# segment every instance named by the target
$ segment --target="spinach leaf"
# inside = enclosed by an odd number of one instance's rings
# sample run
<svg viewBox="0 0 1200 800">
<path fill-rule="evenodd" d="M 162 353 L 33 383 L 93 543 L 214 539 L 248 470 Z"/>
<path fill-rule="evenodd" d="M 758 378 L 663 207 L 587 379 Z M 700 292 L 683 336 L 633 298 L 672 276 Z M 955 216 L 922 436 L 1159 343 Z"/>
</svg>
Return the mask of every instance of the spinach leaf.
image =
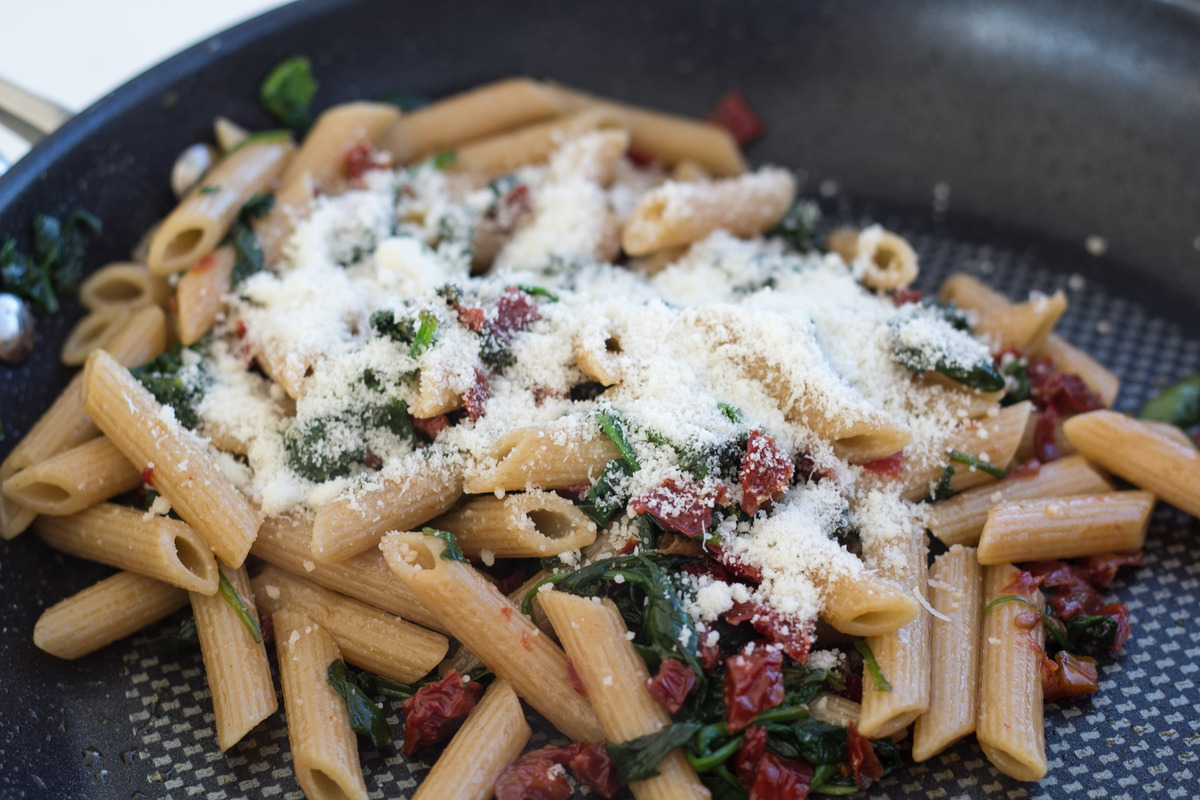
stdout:
<svg viewBox="0 0 1200 800">
<path fill-rule="evenodd" d="M 701 726 L 697 723 L 685 722 L 666 725 L 656 732 L 642 736 L 617 744 L 610 742 L 606 743 L 605 748 L 612 762 L 619 782 L 623 784 L 642 780 L 658 775 L 657 766 L 671 751 L 686 744 Z"/>
<path fill-rule="evenodd" d="M 146 364 L 130 370 L 131 374 L 141 382 L 161 404 L 171 407 L 179 423 L 189 429 L 195 429 L 200 423 L 198 409 L 205 392 L 209 378 L 202 362 L 189 367 L 183 364 L 183 353 L 186 348 L 177 345 L 173 350 L 160 355 Z"/>
<path fill-rule="evenodd" d="M 624 509 L 629 499 L 627 494 L 617 488 L 622 479 L 633 473 L 623 459 L 612 459 L 605 467 L 597 481 L 588 489 L 578 507 L 599 526 L 605 525 L 617 514 Z"/>
<path fill-rule="evenodd" d="M 194 616 L 189 616 L 182 620 L 177 630 L 159 637 L 149 642 L 147 646 L 151 652 L 160 657 L 172 656 L 182 651 L 191 650 L 199 647 L 199 641 Z"/>
<path fill-rule="evenodd" d="M 988 463 L 973 455 L 956 450 L 951 450 L 949 454 L 949 461 L 966 465 L 977 469 L 995 478 L 1003 478 L 1005 474 L 1003 469 Z"/>
<path fill-rule="evenodd" d="M 384 427 L 399 437 L 411 441 L 415 441 L 415 430 L 404 399 L 389 397 L 376 410 L 373 420 L 374 427 Z"/>
<path fill-rule="evenodd" d="M 721 410 L 729 420 L 736 424 L 742 423 L 743 419 L 743 415 L 740 409 L 735 406 L 725 403 L 718 403 L 718 405 Z"/>
<path fill-rule="evenodd" d="M 1200 423 L 1200 375 L 1195 375 L 1169 387 L 1146 402 L 1139 411 L 1139 418 L 1149 420 L 1167 422 L 1182 428 L 1188 428 Z"/>
<path fill-rule="evenodd" d="M 894 359 L 900 365 L 914 373 L 936 371 L 970 388 L 988 392 L 1003 390 L 1006 386 L 1005 379 L 996 368 L 993 359 L 985 346 L 971 337 L 965 328 L 966 321 L 954 308 L 925 305 L 911 305 L 906 307 L 888 324 Z"/>
<path fill-rule="evenodd" d="M 353 678 L 342 660 L 337 659 L 330 663 L 327 672 L 327 682 L 346 702 L 351 728 L 359 735 L 367 738 L 376 750 L 391 743 L 392 735 L 383 712 L 379 707 L 363 690 Z"/>
<path fill-rule="evenodd" d="M 1077 616 L 1066 622 L 1065 627 L 1067 637 L 1070 644 L 1066 649 L 1072 652 L 1078 652 L 1082 649 L 1089 648 L 1112 648 L 1115 643 L 1119 627 L 1117 620 L 1113 617 L 1105 614 L 1098 614 L 1090 616 Z"/>
<path fill-rule="evenodd" d="M 526 285 L 517 283 L 516 288 L 532 296 L 540 296 L 545 298 L 550 302 L 558 302 L 559 297 L 546 289 L 538 286 Z"/>
<path fill-rule="evenodd" d="M 847 729 L 810 717 L 806 716 L 788 725 L 769 728 L 769 743 L 773 749 L 788 758 L 805 760 L 815 765 L 828 764 L 840 764 L 846 762 Z"/>
<path fill-rule="evenodd" d="M 313 75 L 309 58 L 302 56 L 294 56 L 285 60 L 272 69 L 260 86 L 259 99 L 265 109 L 288 128 L 302 129 L 308 126 L 312 120 L 310 105 L 319 85 Z"/>
<path fill-rule="evenodd" d="M 602 383 L 595 381 L 586 381 L 575 386 L 570 389 L 570 399 L 577 402 L 594 400 L 607 390 L 608 386 Z"/>
<path fill-rule="evenodd" d="M 253 227 L 253 221 L 266 215 L 274 207 L 275 197 L 269 194 L 253 195 L 247 200 L 222 243 L 233 246 L 235 254 L 235 261 L 231 276 L 231 286 L 237 287 L 250 276 L 265 269 L 265 257 L 258 238 Z"/>
<path fill-rule="evenodd" d="M 32 256 L 18 250 L 15 239 L 8 237 L 0 248 L 0 287 L 28 301 L 37 313 L 55 313 L 59 308 L 59 295 L 74 291 L 83 273 L 85 252 L 89 237 L 99 232 L 102 226 L 98 218 L 82 209 L 71 210 L 63 223 L 50 215 L 36 214 L 31 223 L 33 252 Z"/>
<path fill-rule="evenodd" d="M 288 465 L 297 475 L 319 484 L 335 477 L 344 477 L 353 465 L 365 456 L 365 450 L 358 435 L 360 431 L 360 424 L 347 417 L 318 418 L 303 422 L 293 422 L 284 435 L 284 444 Z"/>
<path fill-rule="evenodd" d="M 431 158 L 431 162 L 433 167 L 439 170 L 445 169 L 453 165 L 457 159 L 457 150 L 450 149 L 438 153 Z"/>
<path fill-rule="evenodd" d="M 1002 369 L 1002 375 L 1013 379 L 1009 389 L 1001 400 L 1001 405 L 1006 407 L 1029 399 L 1031 395 L 1031 386 L 1028 376 L 1027 364 L 1019 360 L 1013 360 Z"/>
<path fill-rule="evenodd" d="M 872 678 L 873 684 L 876 691 L 892 691 L 892 687 L 884 675 L 877 662 L 874 655 L 865 639 L 855 639 L 854 644 L 855 648 L 862 656 L 868 671 Z"/>
<path fill-rule="evenodd" d="M 418 316 L 418 326 L 413 336 L 413 340 L 409 352 L 409 356 L 415 359 L 428 350 L 433 343 L 435 335 L 439 322 L 437 316 L 427 309 L 422 309 Z"/>
<path fill-rule="evenodd" d="M 955 473 L 955 468 L 948 463 L 938 480 L 931 488 L 930 495 L 925 499 L 929 502 L 936 502 L 947 499 L 953 495 L 954 491 L 951 485 L 951 480 Z"/>
<path fill-rule="evenodd" d="M 596 421 L 602 432 L 612 440 L 618 451 L 631 470 L 635 472 L 641 468 L 636 453 L 628 441 L 626 431 L 626 424 L 618 411 L 611 409 L 605 409 L 597 413 Z"/>
<path fill-rule="evenodd" d="M 256 643 L 262 642 L 262 633 L 257 616 L 249 609 L 245 602 L 238 594 L 236 589 L 225 575 L 224 570 L 219 568 L 219 577 L 218 592 L 221 596 L 230 606 Z"/>
<path fill-rule="evenodd" d="M 422 531 L 424 535 L 440 539 L 446 544 L 440 556 L 442 560 L 463 562 L 464 563 L 469 563 L 454 535 L 447 531 L 438 530 L 430 527 L 425 527 Z"/>
<path fill-rule="evenodd" d="M 798 251 L 803 252 L 814 249 L 817 231 L 821 218 L 820 208 L 814 203 L 809 201 L 797 201 L 788 210 L 778 224 L 767 232 L 765 236 L 782 239 Z"/>
</svg>

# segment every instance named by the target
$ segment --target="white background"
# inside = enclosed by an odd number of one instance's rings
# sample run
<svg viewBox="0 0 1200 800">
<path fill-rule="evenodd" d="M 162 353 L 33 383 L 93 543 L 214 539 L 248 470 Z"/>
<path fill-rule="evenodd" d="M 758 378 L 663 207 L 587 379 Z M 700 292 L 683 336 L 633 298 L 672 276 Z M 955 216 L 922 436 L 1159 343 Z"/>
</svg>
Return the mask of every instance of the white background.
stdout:
<svg viewBox="0 0 1200 800">
<path fill-rule="evenodd" d="M 0 78 L 54 101 L 76 113 L 136 75 L 186 47 L 243 20 L 286 3 L 282 0 L 202 0 L 193 3 L 176 0 L 0 0 Z M 0 157 L 12 163 L 27 149 L 22 140 L 0 126 Z"/>
</svg>

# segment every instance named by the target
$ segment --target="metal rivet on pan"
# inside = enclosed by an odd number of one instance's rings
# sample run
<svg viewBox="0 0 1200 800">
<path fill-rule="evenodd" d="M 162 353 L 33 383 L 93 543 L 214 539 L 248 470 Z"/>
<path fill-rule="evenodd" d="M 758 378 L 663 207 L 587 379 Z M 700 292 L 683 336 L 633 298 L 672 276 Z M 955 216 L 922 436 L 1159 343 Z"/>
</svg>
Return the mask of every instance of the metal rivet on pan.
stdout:
<svg viewBox="0 0 1200 800">
<path fill-rule="evenodd" d="M 27 306 L 20 298 L 8 293 L 0 293 L 0 360 L 14 364 L 23 361 L 32 350 L 35 338 L 35 321 Z"/>
</svg>

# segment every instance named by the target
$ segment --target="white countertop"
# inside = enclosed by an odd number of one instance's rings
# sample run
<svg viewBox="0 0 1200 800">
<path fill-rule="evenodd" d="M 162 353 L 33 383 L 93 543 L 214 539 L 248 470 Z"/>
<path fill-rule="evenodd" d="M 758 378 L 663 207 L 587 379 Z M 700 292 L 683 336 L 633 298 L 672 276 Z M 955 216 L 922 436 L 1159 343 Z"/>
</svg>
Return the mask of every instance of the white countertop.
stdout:
<svg viewBox="0 0 1200 800">
<path fill-rule="evenodd" d="M 121 84 L 171 55 L 204 38 L 272 8 L 285 4 L 285 0 L 204 0 L 198 3 L 175 0 L 3 0 L 3 29 L 0 33 L 0 77 L 78 112 Z M 13 162 L 28 149 L 23 141 L 0 126 L 0 158 Z"/>
</svg>

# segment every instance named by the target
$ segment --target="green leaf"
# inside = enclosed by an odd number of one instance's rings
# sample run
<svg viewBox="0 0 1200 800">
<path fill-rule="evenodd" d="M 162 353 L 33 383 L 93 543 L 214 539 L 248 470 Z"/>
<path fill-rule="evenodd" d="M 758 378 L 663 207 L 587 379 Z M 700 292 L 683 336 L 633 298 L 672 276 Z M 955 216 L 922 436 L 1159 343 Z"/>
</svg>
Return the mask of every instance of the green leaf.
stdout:
<svg viewBox="0 0 1200 800">
<path fill-rule="evenodd" d="M 532 296 L 540 296 L 545 298 L 551 302 L 559 302 L 558 296 L 544 288 L 537 286 L 518 284 L 516 288 Z"/>
<path fill-rule="evenodd" d="M 926 499 L 930 502 L 937 502 L 947 499 L 953 495 L 954 491 L 951 485 L 951 480 L 955 473 L 955 468 L 948 463 L 938 480 L 931 489 L 929 497 Z"/>
<path fill-rule="evenodd" d="M 285 129 L 274 129 L 250 133 L 223 154 L 226 157 L 242 148 L 253 144 L 262 143 L 291 142 L 293 138 L 292 131 Z"/>
<path fill-rule="evenodd" d="M 214 194 L 220 191 L 221 187 L 217 185 L 205 185 L 200 187 L 197 191 L 198 195 L 209 195 Z"/>
<path fill-rule="evenodd" d="M 802 252 L 814 249 L 817 230 L 821 219 L 819 207 L 811 201 L 797 201 L 789 209 L 777 225 L 765 233 L 767 237 L 781 238 L 798 251 Z"/>
<path fill-rule="evenodd" d="M 265 257 L 259 240 L 252 223 L 270 212 L 276 202 L 274 196 L 269 194 L 258 194 L 250 197 L 242 207 L 237 218 L 222 243 L 231 245 L 235 252 L 235 262 L 231 275 L 231 286 L 236 287 L 252 275 L 262 271 L 266 268 Z"/>
<path fill-rule="evenodd" d="M 219 568 L 219 579 L 218 592 L 221 596 L 232 608 L 253 639 L 257 643 L 262 641 L 262 632 L 256 615 L 251 612 L 246 604 L 238 594 L 236 589 L 225 575 L 223 570 Z"/>
<path fill-rule="evenodd" d="M 415 439 L 415 433 L 411 418 L 407 410 L 407 403 L 402 399 L 394 397 L 387 399 L 378 409 L 374 416 L 374 424 L 378 427 L 384 427 L 397 436 L 411 441 Z"/>
<path fill-rule="evenodd" d="M 735 406 L 725 403 L 718 403 L 718 405 L 721 410 L 729 420 L 736 424 L 741 424 L 743 421 L 743 415 L 740 409 Z"/>
<path fill-rule="evenodd" d="M 1003 469 L 983 461 L 979 458 L 973 455 L 956 450 L 951 450 L 949 456 L 949 461 L 966 465 L 978 469 L 995 478 L 1003 478 L 1005 474 Z"/>
<path fill-rule="evenodd" d="M 605 525 L 617 514 L 624 509 L 629 499 L 627 494 L 617 488 L 622 479 L 633 473 L 623 459 L 613 459 L 607 463 L 598 480 L 588 489 L 578 507 L 599 526 Z"/>
<path fill-rule="evenodd" d="M 200 423 L 198 408 L 203 398 L 208 382 L 208 375 L 201 362 L 192 367 L 185 367 L 183 363 L 183 347 L 178 345 L 174 349 L 157 357 L 148 363 L 130 370 L 131 374 L 162 404 L 172 408 L 178 422 L 186 428 L 194 430 Z"/>
<path fill-rule="evenodd" d="M 1027 364 L 1019 360 L 1014 360 L 1001 369 L 1004 376 L 1013 378 L 1013 385 L 1001 400 L 1001 405 L 1006 407 L 1029 399 L 1031 395 L 1031 386 L 1028 376 Z"/>
<path fill-rule="evenodd" d="M 921 305 L 906 306 L 889 324 L 893 356 L 896 362 L 913 373 L 936 371 L 970 388 L 988 392 L 1000 391 L 1006 388 L 1005 379 L 997 369 L 991 356 L 983 345 L 971 338 L 965 327 L 967 321 L 952 307 Z"/>
<path fill-rule="evenodd" d="M 873 684 L 876 691 L 892 691 L 892 687 L 883 674 L 867 642 L 863 639 L 855 639 L 854 644 L 855 648 L 862 656 L 867 669 L 872 678 Z"/>
<path fill-rule="evenodd" d="M 294 56 L 278 64 L 267 76 L 259 88 L 259 99 L 263 106 L 284 125 L 290 128 L 299 129 L 307 127 L 311 121 L 310 105 L 319 85 L 313 75 L 309 58 L 302 56 Z"/>
<path fill-rule="evenodd" d="M 1166 422 L 1182 428 L 1188 428 L 1200 423 L 1200 375 L 1194 375 L 1167 388 L 1146 402 L 1138 412 L 1141 419 Z"/>
<path fill-rule="evenodd" d="M 59 221 L 54 217 L 42 214 L 38 214 L 33 217 L 32 223 L 34 259 L 45 269 L 51 269 L 53 265 L 58 259 L 60 242 L 62 231 Z"/>
<path fill-rule="evenodd" d="M 586 381 L 571 388 L 570 393 L 570 399 L 574 401 L 588 401 L 593 400 L 600 396 L 609 387 L 604 384 L 596 381 Z"/>
<path fill-rule="evenodd" d="M 634 450 L 627 439 L 625 423 L 619 412 L 607 408 L 597 413 L 596 422 L 603 433 L 610 438 L 631 471 L 637 472 L 640 468 L 640 463 Z"/>
<path fill-rule="evenodd" d="M 336 659 L 330 663 L 327 672 L 327 682 L 346 702 L 350 725 L 357 734 L 368 739 L 374 748 L 379 749 L 391 743 L 392 735 L 383 712 L 375 702 L 358 685 L 341 659 Z"/>
<path fill-rule="evenodd" d="M 617 744 L 610 742 L 606 743 L 605 748 L 612 762 L 619 782 L 623 784 L 642 780 L 658 775 L 657 766 L 671 751 L 686 744 L 701 726 L 693 721 L 666 725 L 658 731 Z"/>
<path fill-rule="evenodd" d="M 1076 653 L 1079 649 L 1091 647 L 1111 649 L 1115 643 L 1119 628 L 1119 624 L 1114 617 L 1104 614 L 1098 614 L 1090 616 L 1076 616 L 1065 623 L 1066 633 L 1071 645 L 1068 650 Z"/>
<path fill-rule="evenodd" d="M 177 630 L 159 637 L 149 642 L 147 646 L 150 651 L 160 657 L 172 656 L 182 651 L 191 650 L 199 647 L 199 640 L 194 616 L 189 616 L 182 620 Z"/>
<path fill-rule="evenodd" d="M 1019 595 L 1005 595 L 997 598 L 989 602 L 984 608 L 981 613 L 981 618 L 986 616 L 993 608 L 1001 604 L 1011 602 L 1019 602 L 1029 606 L 1043 614 L 1042 608 L 1032 600 L 1026 597 Z"/>
<path fill-rule="evenodd" d="M 457 159 L 457 151 L 452 149 L 444 151 L 438 153 L 432 157 L 431 162 L 434 167 L 439 170 L 445 169 L 453 165 Z"/>
<path fill-rule="evenodd" d="M 16 240 L 8 236 L 0 250 L 0 282 L 5 290 L 18 296 L 27 301 L 35 312 L 41 314 L 48 314 L 58 312 L 59 303 L 49 270 L 44 269 L 26 254 L 16 249 Z"/>
<path fill-rule="evenodd" d="M 293 422 L 284 434 L 284 444 L 288 465 L 297 475 L 315 483 L 321 483 L 335 477 L 344 477 L 353 465 L 366 455 L 358 435 L 331 435 L 330 431 L 335 430 L 341 433 L 361 434 L 361 421 L 346 415 L 335 417 Z"/>
<path fill-rule="evenodd" d="M 415 359 L 428 350 L 434 340 L 439 321 L 436 315 L 426 309 L 422 309 L 419 313 L 419 326 L 415 332 L 409 352 L 410 357 Z"/>
<path fill-rule="evenodd" d="M 469 563 L 454 535 L 447 531 L 438 530 L 430 527 L 425 527 L 422 531 L 423 535 L 434 537 L 442 540 L 446 545 L 440 556 L 442 560 L 463 562 L 464 563 Z"/>
</svg>

